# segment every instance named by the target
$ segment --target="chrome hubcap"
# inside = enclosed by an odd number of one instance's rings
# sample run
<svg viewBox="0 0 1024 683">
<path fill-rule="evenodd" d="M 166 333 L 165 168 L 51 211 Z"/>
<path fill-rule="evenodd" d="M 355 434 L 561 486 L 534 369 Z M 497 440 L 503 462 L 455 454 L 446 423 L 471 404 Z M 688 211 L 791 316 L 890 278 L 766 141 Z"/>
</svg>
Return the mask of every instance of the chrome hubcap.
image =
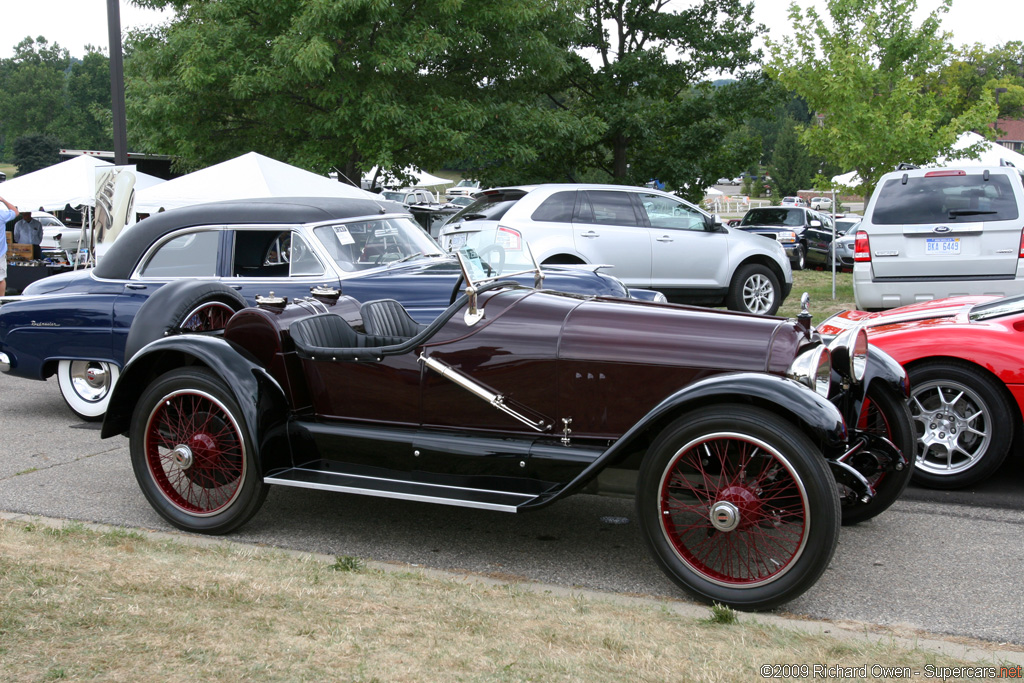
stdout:
<svg viewBox="0 0 1024 683">
<path fill-rule="evenodd" d="M 738 507 L 732 503 L 727 501 L 720 501 L 711 506 L 710 512 L 710 521 L 713 527 L 719 531 L 724 532 L 729 532 L 735 530 L 738 526 L 740 522 L 740 512 Z"/>
<path fill-rule="evenodd" d="M 190 468 L 194 461 L 192 450 L 186 445 L 182 444 L 177 446 L 169 454 L 175 464 L 182 470 L 186 470 Z"/>
<path fill-rule="evenodd" d="M 72 385 L 76 394 L 86 401 L 95 402 L 104 398 L 110 389 L 110 374 L 105 363 L 89 361 L 75 361 L 71 363 L 69 372 Z"/>
</svg>

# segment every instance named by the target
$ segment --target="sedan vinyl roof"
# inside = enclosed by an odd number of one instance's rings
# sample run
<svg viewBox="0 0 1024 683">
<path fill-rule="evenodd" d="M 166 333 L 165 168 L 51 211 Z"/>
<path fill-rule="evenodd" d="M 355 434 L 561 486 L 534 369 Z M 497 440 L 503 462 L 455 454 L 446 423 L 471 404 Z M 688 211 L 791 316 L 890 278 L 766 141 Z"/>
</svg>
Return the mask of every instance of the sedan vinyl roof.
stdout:
<svg viewBox="0 0 1024 683">
<path fill-rule="evenodd" d="M 261 198 L 225 201 L 184 207 L 152 215 L 121 233 L 95 268 L 95 276 L 106 279 L 127 279 L 141 255 L 157 240 L 169 233 L 187 227 L 211 225 L 301 224 L 395 213 L 409 213 L 401 204 L 385 200 L 342 198 Z"/>
</svg>

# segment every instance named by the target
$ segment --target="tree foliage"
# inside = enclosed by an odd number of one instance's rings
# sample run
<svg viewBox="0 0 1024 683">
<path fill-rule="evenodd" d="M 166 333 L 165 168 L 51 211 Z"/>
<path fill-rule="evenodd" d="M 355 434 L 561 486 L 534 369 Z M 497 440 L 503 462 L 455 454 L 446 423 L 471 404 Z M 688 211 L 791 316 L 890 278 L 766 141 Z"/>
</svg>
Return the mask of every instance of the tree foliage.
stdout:
<svg viewBox="0 0 1024 683">
<path fill-rule="evenodd" d="M 761 57 L 751 44 L 765 29 L 752 21 L 752 7 L 737 0 L 703 0 L 678 11 L 666 0 L 588 0 L 581 15 L 584 32 L 572 69 L 563 80 L 561 90 L 550 97 L 560 106 L 581 116 L 594 115 L 602 120 L 595 142 L 581 149 L 576 162 L 578 169 L 597 169 L 613 182 L 641 184 L 655 177 L 694 199 L 719 176 L 738 173 L 756 152 L 757 138 L 738 130 L 745 119 L 764 110 L 767 104 L 764 83 L 759 74 L 745 71 Z M 709 79 L 720 73 L 739 74 L 738 80 L 716 88 Z"/>
<path fill-rule="evenodd" d="M 27 136 L 41 136 L 57 141 L 54 154 L 63 146 L 88 149 L 110 149 L 112 145 L 112 128 L 109 59 L 96 48 L 88 45 L 83 59 L 72 58 L 66 49 L 40 38 L 24 38 L 15 48 L 14 56 L 0 61 L 0 90 L 5 94 L 0 99 L 0 140 L 6 141 L 5 156 L 12 155 L 11 141 Z"/>
<path fill-rule="evenodd" d="M 799 94 L 822 119 L 822 125 L 811 125 L 800 137 L 811 153 L 818 155 L 847 170 L 855 170 L 862 181 L 858 190 L 867 197 L 882 174 L 891 170 L 900 162 L 926 163 L 941 155 L 954 158 L 953 145 L 963 131 L 983 129 L 996 115 L 991 95 L 984 92 L 955 112 L 948 93 L 940 87 L 942 67 L 950 53 L 949 35 L 940 30 L 941 18 L 948 11 L 951 0 L 946 0 L 916 27 L 912 22 L 917 0 L 827 0 L 830 24 L 812 8 L 802 11 L 794 2 L 789 16 L 797 34 L 778 43 L 769 41 L 771 56 L 766 69 L 787 88 Z"/>
<path fill-rule="evenodd" d="M 59 155 L 60 145 L 57 139 L 48 135 L 36 133 L 19 136 L 13 143 L 13 151 L 12 155 L 13 163 L 18 167 L 19 175 L 30 173 L 47 167 L 59 162 Z"/>
<path fill-rule="evenodd" d="M 786 119 L 777 136 L 770 167 L 770 173 L 774 195 L 778 197 L 796 195 L 799 190 L 810 188 L 815 174 L 814 163 L 800 142 L 798 136 L 798 128 L 804 127 L 791 119 Z"/>
<path fill-rule="evenodd" d="M 261 0 L 149 0 L 149 6 L 176 8 L 178 15 L 170 25 L 153 33 L 131 36 L 126 70 L 129 114 L 147 148 L 180 156 L 187 168 L 209 164 L 252 150 L 322 173 L 334 167 L 354 181 L 372 165 L 396 170 L 411 165 L 435 169 L 448 159 L 482 158 L 476 136 L 485 136 L 488 159 L 507 159 L 524 168 L 538 158 L 538 143 L 586 137 L 591 117 L 574 117 L 554 107 L 537 107 L 538 89 L 524 85 L 556 78 L 566 67 L 566 47 L 573 34 L 571 0 L 523 0 L 512 3 L 495 0 L 393 0 L 280 0 L 272 3 Z"/>
</svg>

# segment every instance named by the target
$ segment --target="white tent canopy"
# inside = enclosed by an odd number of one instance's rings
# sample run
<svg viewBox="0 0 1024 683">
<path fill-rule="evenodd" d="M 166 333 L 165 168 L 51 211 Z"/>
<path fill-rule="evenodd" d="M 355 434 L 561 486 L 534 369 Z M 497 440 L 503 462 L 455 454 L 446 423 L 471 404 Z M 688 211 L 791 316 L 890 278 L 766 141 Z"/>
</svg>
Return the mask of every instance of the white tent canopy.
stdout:
<svg viewBox="0 0 1024 683">
<path fill-rule="evenodd" d="M 402 171 L 406 175 L 414 177 L 413 187 L 423 187 L 423 188 L 455 184 L 452 180 L 436 176 L 414 167 L 407 167 Z M 362 176 L 363 187 L 369 187 L 378 171 L 376 166 Z M 381 177 L 378 180 L 386 179 L 385 175 L 382 171 Z"/>
<path fill-rule="evenodd" d="M 1012 163 L 1020 172 L 1024 172 L 1024 155 L 991 141 L 987 141 L 983 136 L 972 132 L 964 132 L 958 139 L 954 146 L 955 150 L 963 150 L 980 142 L 984 143 L 982 151 L 978 157 L 948 160 L 944 157 L 939 157 L 934 161 L 921 166 L 926 168 L 949 166 L 999 166 L 1001 160 Z M 861 184 L 860 176 L 855 171 L 832 177 L 833 183 L 844 187 L 855 188 Z"/>
<path fill-rule="evenodd" d="M 36 210 L 40 207 L 47 211 L 62 209 L 69 204 L 74 207 L 82 205 L 94 206 L 97 180 L 96 167 L 113 167 L 111 163 L 92 156 L 82 155 L 34 172 L 19 176 L 0 185 L 0 195 L 22 210 Z M 135 171 L 136 180 L 135 185 L 136 192 L 165 183 L 162 179 Z"/>
<path fill-rule="evenodd" d="M 138 213 L 154 213 L 162 209 L 169 210 L 174 208 L 215 201 L 269 197 L 339 197 L 377 199 L 376 195 L 342 182 L 301 169 L 253 152 L 235 158 L 177 178 L 152 188 L 136 193 L 135 208 Z"/>
</svg>

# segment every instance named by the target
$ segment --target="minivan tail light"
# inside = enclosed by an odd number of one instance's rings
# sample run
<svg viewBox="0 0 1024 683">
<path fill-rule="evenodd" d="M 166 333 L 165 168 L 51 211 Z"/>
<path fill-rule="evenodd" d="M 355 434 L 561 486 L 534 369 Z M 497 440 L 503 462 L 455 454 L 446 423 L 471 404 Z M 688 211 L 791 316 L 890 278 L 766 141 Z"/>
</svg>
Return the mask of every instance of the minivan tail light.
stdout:
<svg viewBox="0 0 1024 683">
<path fill-rule="evenodd" d="M 870 246 L 868 234 L 862 231 L 858 231 L 855 236 L 855 247 L 854 260 L 857 262 L 871 262 Z"/>
<path fill-rule="evenodd" d="M 1020 258 L 1024 258 L 1024 232 L 1022 232 L 1020 245 L 1019 250 L 1019 256 Z"/>
<path fill-rule="evenodd" d="M 945 170 L 928 171 L 924 176 L 925 177 L 963 176 L 966 176 L 966 171 L 960 170 L 945 169 Z"/>
</svg>

